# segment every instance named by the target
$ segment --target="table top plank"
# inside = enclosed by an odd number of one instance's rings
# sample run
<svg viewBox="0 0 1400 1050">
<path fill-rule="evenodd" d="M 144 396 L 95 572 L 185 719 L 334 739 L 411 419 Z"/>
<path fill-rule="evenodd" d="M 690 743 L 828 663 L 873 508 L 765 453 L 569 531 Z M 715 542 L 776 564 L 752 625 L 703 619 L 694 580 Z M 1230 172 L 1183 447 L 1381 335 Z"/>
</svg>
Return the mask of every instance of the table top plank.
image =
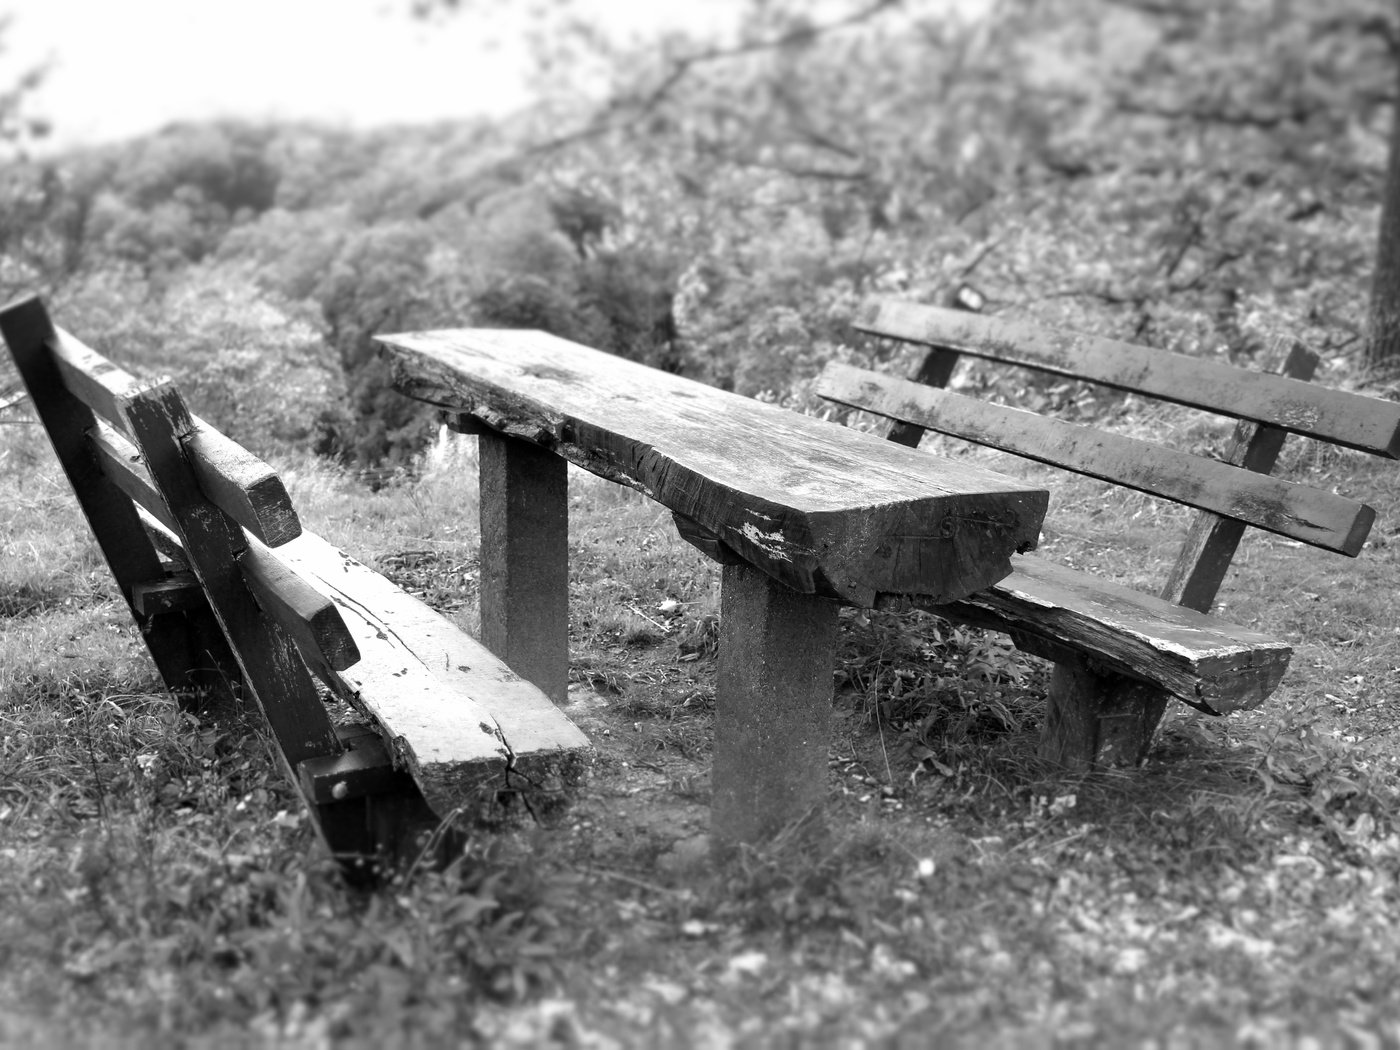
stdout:
<svg viewBox="0 0 1400 1050">
<path fill-rule="evenodd" d="M 868 607 L 881 594 L 917 594 L 936 601 L 950 601 L 988 586 L 1011 572 L 1010 554 L 1034 547 L 1049 496 L 1046 491 L 975 466 L 928 455 L 842 426 L 726 392 L 539 332 L 462 329 L 381 336 L 400 393 L 471 417 L 496 431 L 541 445 L 582 468 L 638 490 L 710 531 L 741 557 L 793 589 Z"/>
</svg>

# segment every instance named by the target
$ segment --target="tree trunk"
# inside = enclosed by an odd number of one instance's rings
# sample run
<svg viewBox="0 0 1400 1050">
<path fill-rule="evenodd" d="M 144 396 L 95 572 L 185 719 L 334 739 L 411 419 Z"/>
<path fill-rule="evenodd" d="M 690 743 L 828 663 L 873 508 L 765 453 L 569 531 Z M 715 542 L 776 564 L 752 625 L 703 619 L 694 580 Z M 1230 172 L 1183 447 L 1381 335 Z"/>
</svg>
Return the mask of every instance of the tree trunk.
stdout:
<svg viewBox="0 0 1400 1050">
<path fill-rule="evenodd" d="M 1377 257 L 1367 329 L 1366 361 L 1373 376 L 1381 377 L 1400 370 L 1400 104 L 1396 105 L 1392 126 L 1388 164 L 1383 194 Z"/>
</svg>

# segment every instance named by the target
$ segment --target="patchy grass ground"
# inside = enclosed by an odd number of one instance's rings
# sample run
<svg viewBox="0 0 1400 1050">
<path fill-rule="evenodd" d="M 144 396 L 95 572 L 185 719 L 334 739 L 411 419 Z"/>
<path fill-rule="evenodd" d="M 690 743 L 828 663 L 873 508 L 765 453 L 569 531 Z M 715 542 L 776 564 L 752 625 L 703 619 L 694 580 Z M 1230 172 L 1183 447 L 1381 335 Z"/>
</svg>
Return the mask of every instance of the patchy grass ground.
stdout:
<svg viewBox="0 0 1400 1050">
<path fill-rule="evenodd" d="M 934 617 L 845 614 L 831 757 L 830 834 L 814 843 L 792 835 L 716 870 L 704 855 L 718 595 L 716 571 L 675 536 L 668 515 L 638 496 L 583 477 L 572 487 L 572 713 L 598 745 L 590 785 L 560 826 L 481 841 L 457 867 L 366 895 L 339 883 L 253 725 L 200 723 L 167 700 L 36 427 L 0 426 L 5 497 L 0 552 L 0 1045 L 561 1046 L 1400 1046 L 1400 699 L 1400 477 L 1352 455 L 1294 453 L 1290 463 L 1377 505 L 1381 520 L 1363 557 L 1351 562 L 1254 533 L 1222 597 L 1231 616 L 1290 639 L 1298 648 L 1285 686 L 1259 711 L 1214 720 L 1175 710 L 1145 769 L 1066 779 L 1033 759 L 1046 670 L 996 637 L 954 628 Z M 282 464 L 307 522 L 470 626 L 475 594 L 475 516 L 468 453 L 443 449 L 419 481 L 370 492 L 310 461 Z M 1094 484 L 1056 480 L 1043 552 L 1146 587 L 1163 576 L 1182 515 L 1136 496 L 1105 499 Z"/>
</svg>

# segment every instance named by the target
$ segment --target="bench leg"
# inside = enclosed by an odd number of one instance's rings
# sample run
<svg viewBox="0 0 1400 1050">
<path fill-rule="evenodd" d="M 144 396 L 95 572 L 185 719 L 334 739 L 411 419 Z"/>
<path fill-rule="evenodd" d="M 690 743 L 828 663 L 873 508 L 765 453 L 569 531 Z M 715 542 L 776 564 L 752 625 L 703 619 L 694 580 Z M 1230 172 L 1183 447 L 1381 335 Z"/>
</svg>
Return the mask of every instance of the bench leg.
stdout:
<svg viewBox="0 0 1400 1050">
<path fill-rule="evenodd" d="M 532 444 L 491 432 L 480 434 L 481 641 L 519 675 L 539 688 L 557 704 L 566 701 L 568 665 L 568 565 L 567 476 L 565 460 Z"/>
<path fill-rule="evenodd" d="M 1086 772 L 1096 768 L 1137 765 L 1145 760 L 1170 695 L 1145 684 L 1114 675 L 1096 674 L 1080 661 L 1055 664 L 1049 692 L 1046 718 L 1039 746 L 1039 757 L 1075 771 Z"/>
<path fill-rule="evenodd" d="M 748 565 L 726 565 L 723 570 L 713 773 L 712 829 L 717 840 L 730 844 L 759 842 L 821 807 L 826 795 L 833 679 L 833 656 L 838 604 L 795 592 Z"/>
</svg>

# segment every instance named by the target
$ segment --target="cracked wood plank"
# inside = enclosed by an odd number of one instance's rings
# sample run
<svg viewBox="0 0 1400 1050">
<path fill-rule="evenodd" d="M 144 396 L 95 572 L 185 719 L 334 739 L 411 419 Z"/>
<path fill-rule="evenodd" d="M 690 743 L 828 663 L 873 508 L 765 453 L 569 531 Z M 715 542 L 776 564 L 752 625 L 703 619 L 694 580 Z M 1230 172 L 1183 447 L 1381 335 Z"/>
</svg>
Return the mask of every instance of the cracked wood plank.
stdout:
<svg viewBox="0 0 1400 1050">
<path fill-rule="evenodd" d="M 464 415 L 507 435 L 533 442 L 596 474 L 637 489 L 690 521 L 730 551 L 793 590 L 868 607 L 881 595 L 906 594 L 946 602 L 981 589 L 1010 572 L 1010 554 L 1034 547 L 1049 495 L 1042 489 L 972 466 L 943 460 L 820 420 L 693 382 L 539 332 L 455 330 L 382 336 L 400 392 Z"/>
<path fill-rule="evenodd" d="M 1204 704 L 1218 714 L 1257 706 L 1276 688 L 1286 671 L 1293 650 L 1288 643 L 1104 579 L 1033 556 L 1016 558 L 1013 575 L 984 592 L 937 610 L 947 616 L 1008 633 L 1022 650 L 1056 661 L 1075 660 L 1083 655 L 1103 670 L 1153 684 L 1191 703 Z"/>
<path fill-rule="evenodd" d="M 334 599 L 362 657 L 358 663 L 326 676 L 327 685 L 375 721 L 395 762 L 413 775 L 431 806 L 442 816 L 464 807 L 477 819 L 496 820 L 501 793 L 514 796 L 536 815 L 558 808 L 581 775 L 588 741 L 581 731 L 540 690 L 513 673 L 481 644 L 387 579 L 313 533 L 306 533 L 272 552 L 277 559 Z"/>
</svg>

